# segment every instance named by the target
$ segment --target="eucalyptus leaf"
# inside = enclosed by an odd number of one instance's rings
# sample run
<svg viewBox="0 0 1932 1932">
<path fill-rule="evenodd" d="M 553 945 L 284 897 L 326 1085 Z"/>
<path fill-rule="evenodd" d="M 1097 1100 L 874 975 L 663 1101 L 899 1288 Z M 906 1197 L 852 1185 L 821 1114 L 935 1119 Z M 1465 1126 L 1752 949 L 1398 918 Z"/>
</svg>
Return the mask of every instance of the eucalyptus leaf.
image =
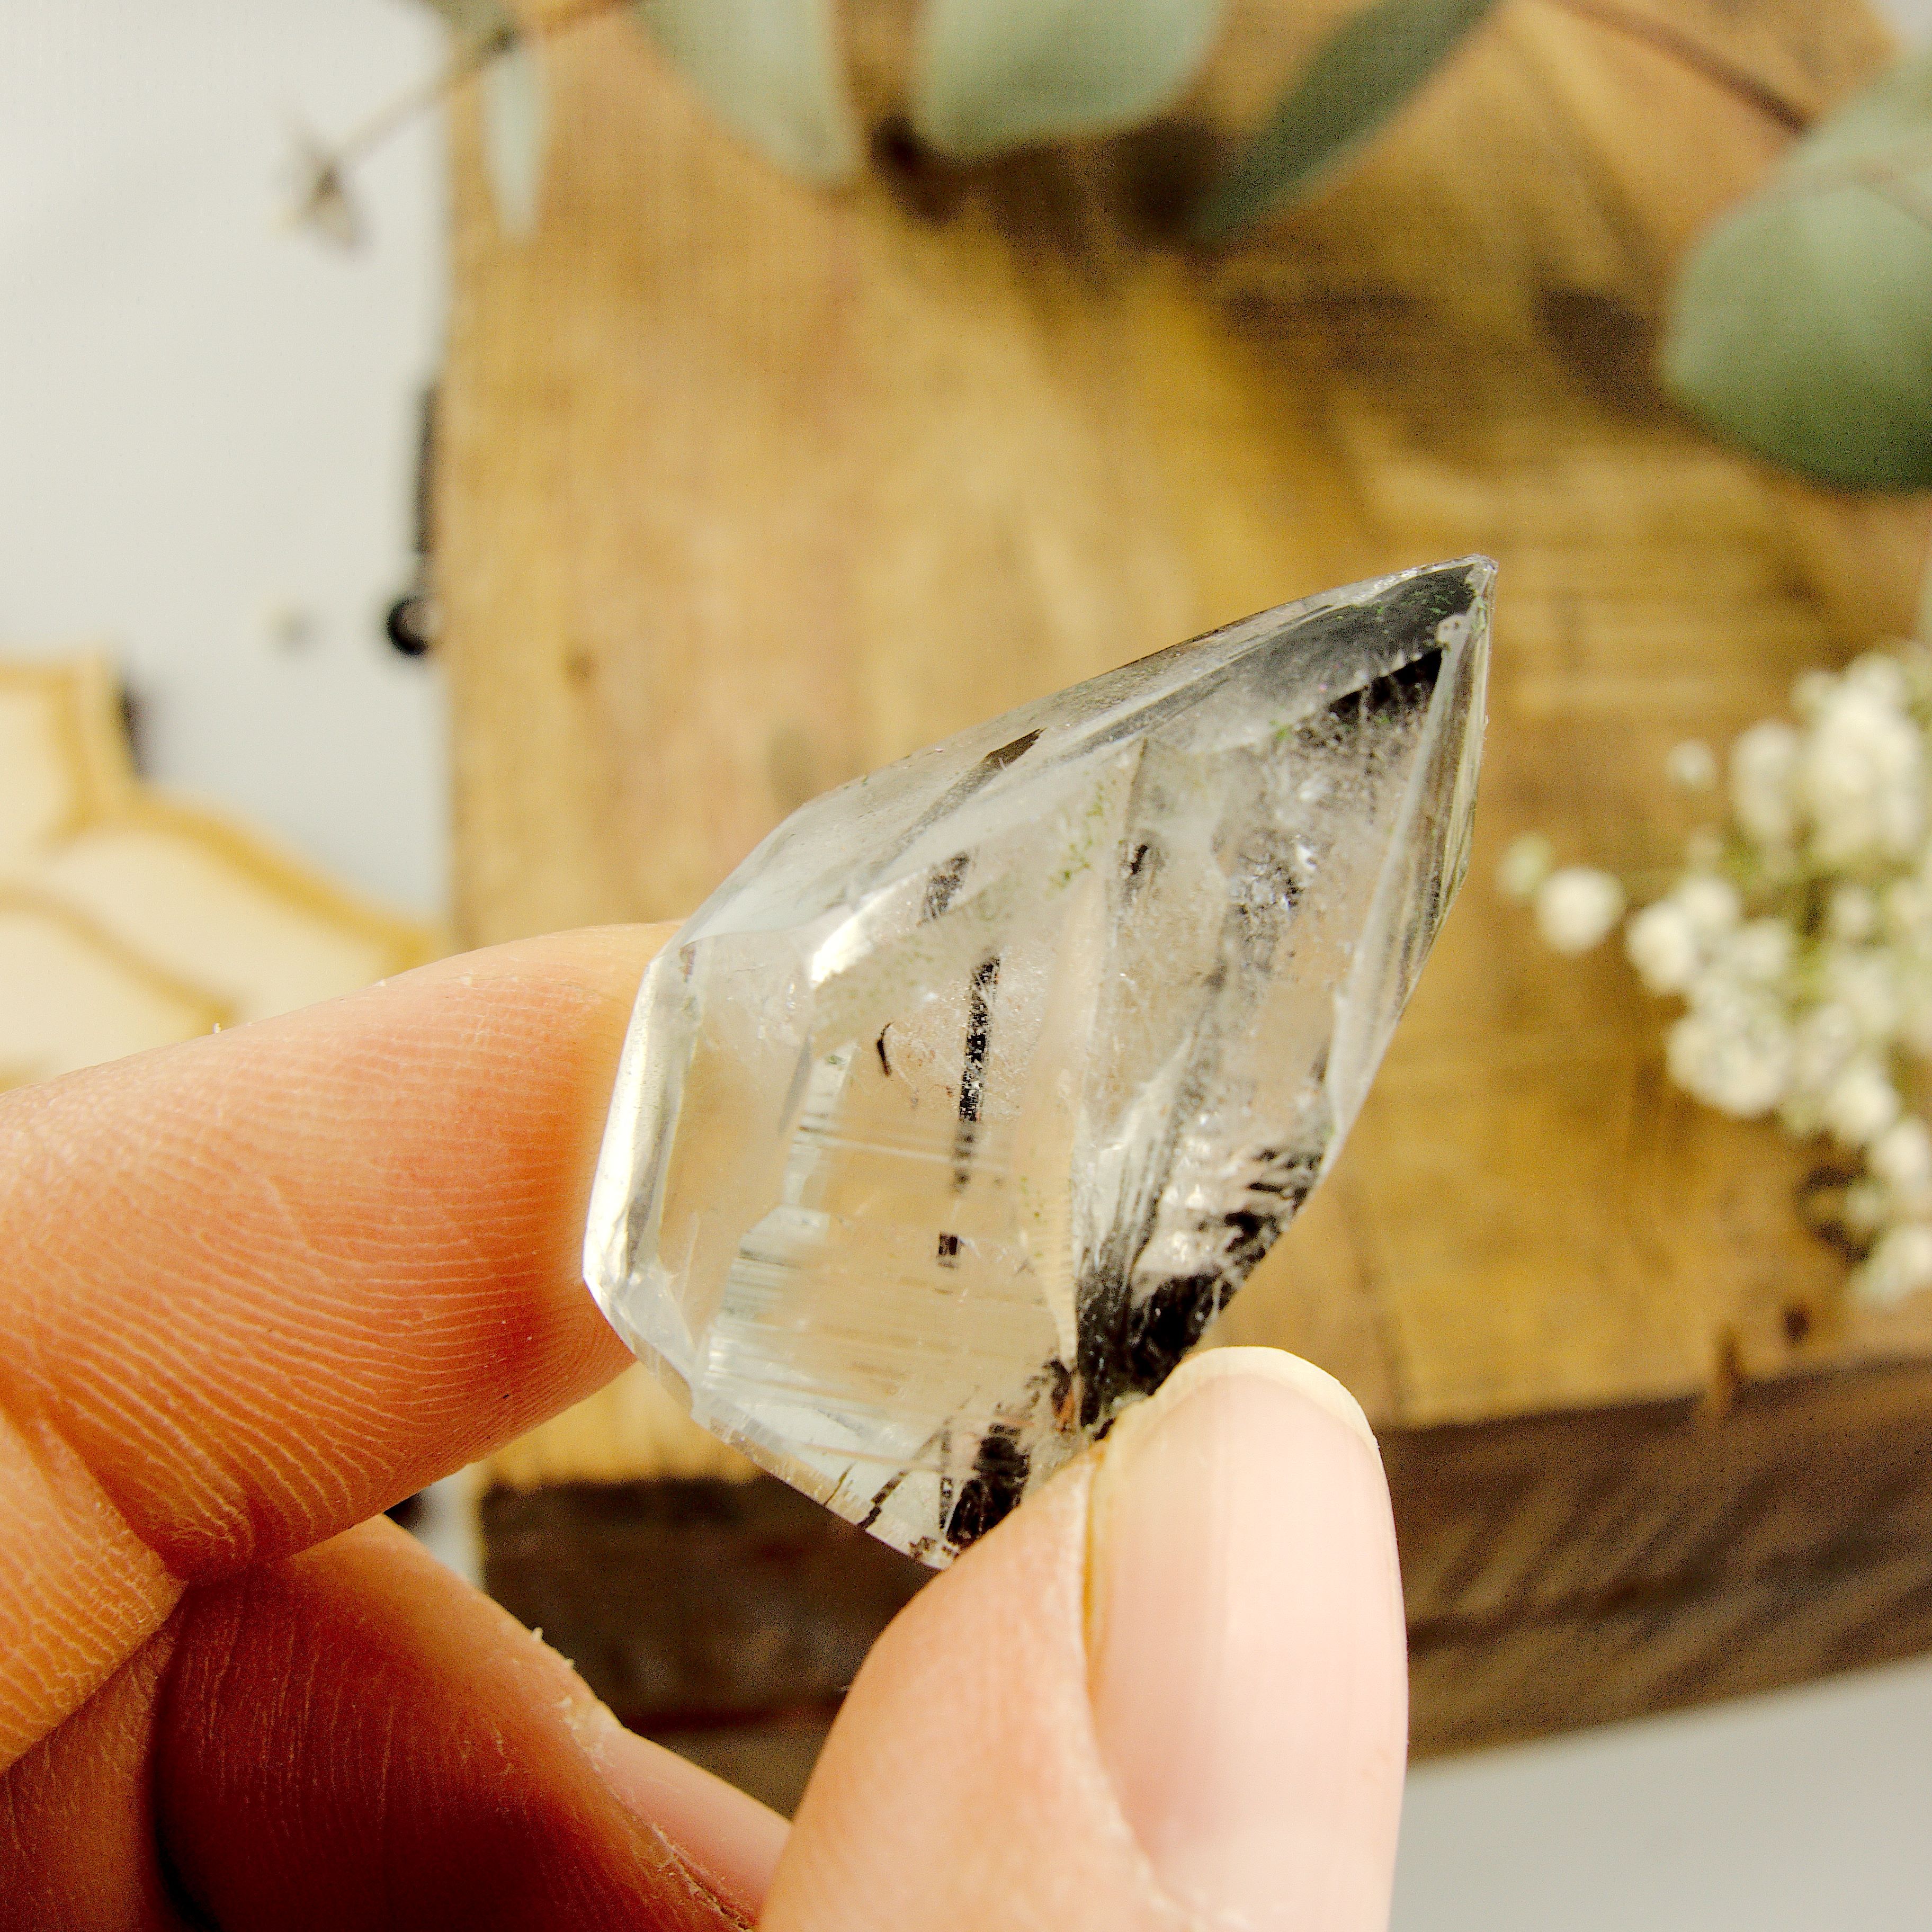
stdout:
<svg viewBox="0 0 1932 1932">
<path fill-rule="evenodd" d="M 1910 59 L 1828 118 L 1795 146 L 1767 185 L 1730 212 L 1705 236 L 1682 273 L 1672 300 L 1660 366 L 1666 387 L 1724 434 L 1758 452 L 1831 483 L 1898 490 L 1932 486 L 1932 53 Z"/>
<path fill-rule="evenodd" d="M 1225 240 L 1291 199 L 1305 194 L 1341 164 L 1417 91 L 1495 4 L 1495 0 L 1378 0 L 1350 19 L 1324 46 L 1210 194 L 1195 219 L 1196 232 L 1204 241 Z"/>
<path fill-rule="evenodd" d="M 448 22 L 453 32 L 465 39 L 479 44 L 500 35 L 514 38 L 518 30 L 516 20 L 502 0 L 428 0 L 428 4 Z"/>
<path fill-rule="evenodd" d="M 491 50 L 482 74 L 484 170 L 499 224 L 506 236 L 526 240 L 536 230 L 548 134 L 547 90 L 540 53 L 502 0 L 428 0 L 447 22 L 464 48 L 475 54 Z"/>
<path fill-rule="evenodd" d="M 489 64 L 484 74 L 484 134 L 486 170 L 501 228 L 507 237 L 526 240 L 536 230 L 548 127 L 548 91 L 542 56 L 527 37 L 519 36 Z"/>
<path fill-rule="evenodd" d="M 1031 142 L 1101 133 L 1137 124 L 1160 111 L 1186 88 L 1206 58 L 1220 26 L 1224 0 L 926 0 L 916 59 L 910 117 L 915 130 L 929 146 L 955 159 L 974 160 Z"/>
<path fill-rule="evenodd" d="M 848 179 L 858 169 L 861 148 L 841 46 L 836 0 L 634 0 L 637 16 L 720 118 L 790 172 L 826 184 Z"/>
</svg>

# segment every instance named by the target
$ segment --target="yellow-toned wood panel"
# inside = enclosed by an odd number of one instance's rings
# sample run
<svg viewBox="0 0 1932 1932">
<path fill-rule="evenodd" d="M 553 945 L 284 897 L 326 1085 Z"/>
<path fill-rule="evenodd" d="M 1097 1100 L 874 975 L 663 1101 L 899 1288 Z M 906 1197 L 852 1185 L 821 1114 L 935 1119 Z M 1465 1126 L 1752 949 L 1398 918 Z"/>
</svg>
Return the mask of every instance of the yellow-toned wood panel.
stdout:
<svg viewBox="0 0 1932 1932">
<path fill-rule="evenodd" d="M 1253 114 L 1340 10 L 1253 2 L 1172 128 L 1096 148 L 1018 158 L 967 177 L 882 160 L 852 190 L 828 196 L 790 182 L 718 129 L 627 20 L 598 20 L 551 49 L 556 105 L 542 224 L 527 244 L 500 236 L 481 182 L 471 106 L 456 116 L 456 301 L 441 422 L 437 549 L 455 712 L 459 905 L 467 936 L 480 941 L 583 920 L 681 914 L 802 797 L 975 719 L 1255 608 L 1377 570 L 1482 548 L 1502 563 L 1488 761 L 1473 876 L 1330 1188 L 1244 1295 L 1227 1332 L 1294 1342 L 1340 1369 L 1384 1422 L 1414 1424 L 1664 1396 L 1932 1342 L 1932 1315 L 1848 1317 L 1838 1261 L 1800 1228 L 1792 1200 L 1804 1153 L 1690 1107 L 1662 1079 L 1659 1015 L 1614 956 L 1552 960 L 1489 884 L 1504 843 L 1534 826 L 1568 856 L 1648 873 L 1667 865 L 1694 814 L 1660 784 L 1663 755 L 1683 736 L 1721 741 L 1781 704 L 1792 676 L 1907 614 L 1928 526 L 1924 505 L 1852 503 L 1778 478 L 1706 440 L 1654 393 L 1646 358 L 1670 267 L 1694 230 L 1781 152 L 1785 131 L 1708 76 L 1558 0 L 1508 0 L 1345 179 L 1222 256 L 1162 239 L 1163 188 Z M 1859 8 L 1670 0 L 1653 12 L 1809 110 L 1840 96 L 1882 57 L 1883 36 Z M 866 98 L 890 107 L 890 58 Z"/>
</svg>

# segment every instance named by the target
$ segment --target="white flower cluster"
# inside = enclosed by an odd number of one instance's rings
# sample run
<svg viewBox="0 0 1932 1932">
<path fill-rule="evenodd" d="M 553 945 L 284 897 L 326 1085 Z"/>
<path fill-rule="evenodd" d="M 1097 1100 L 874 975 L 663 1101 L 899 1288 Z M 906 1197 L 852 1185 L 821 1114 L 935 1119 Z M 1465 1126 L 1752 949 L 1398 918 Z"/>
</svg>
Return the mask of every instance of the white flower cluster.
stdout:
<svg viewBox="0 0 1932 1932">
<path fill-rule="evenodd" d="M 1932 1130 L 1906 1107 L 1901 1080 L 1932 1060 L 1932 651 L 1906 644 L 1861 657 L 1841 674 L 1808 673 L 1793 688 L 1797 722 L 1766 721 L 1738 738 L 1729 758 L 1729 824 L 1692 835 L 1684 871 L 1668 894 L 1633 914 L 1624 928 L 1628 955 L 1652 992 L 1681 997 L 1686 1007 L 1667 1035 L 1667 1066 L 1674 1081 L 1704 1103 L 1742 1118 L 1772 1114 L 1795 1136 L 1828 1136 L 1864 1164 L 1844 1199 L 1844 1232 L 1866 1251 L 1853 1285 L 1868 1299 L 1888 1304 L 1932 1286 Z M 1616 878 L 1591 867 L 1554 868 L 1548 842 L 1532 835 L 1505 854 L 1498 883 L 1509 895 L 1532 902 L 1541 934 L 1557 950 L 1580 953 L 1599 944 L 1623 917 L 1625 892 Z M 1713 789 L 1719 774 L 1708 747 L 1690 742 L 1670 754 L 1669 775 L 1688 790 Z"/>
</svg>

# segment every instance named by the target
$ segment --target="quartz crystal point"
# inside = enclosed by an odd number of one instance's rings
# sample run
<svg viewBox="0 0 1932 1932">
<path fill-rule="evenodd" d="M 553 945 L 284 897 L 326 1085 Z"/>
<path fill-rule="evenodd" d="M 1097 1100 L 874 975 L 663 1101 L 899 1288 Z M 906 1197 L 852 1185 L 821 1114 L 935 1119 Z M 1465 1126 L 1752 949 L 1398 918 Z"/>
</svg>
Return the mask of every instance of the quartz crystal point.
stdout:
<svg viewBox="0 0 1932 1932">
<path fill-rule="evenodd" d="M 1481 730 L 1492 565 L 1478 558 L 1383 578 L 1268 611 L 1023 707 L 810 802 L 766 838 L 656 958 L 642 982 L 594 1187 L 585 1264 L 592 1292 L 626 1340 L 670 1380 L 700 1423 L 850 1520 L 929 1563 L 942 1564 L 1164 1379 L 1257 1263 L 1337 1153 L 1465 868 Z"/>
</svg>

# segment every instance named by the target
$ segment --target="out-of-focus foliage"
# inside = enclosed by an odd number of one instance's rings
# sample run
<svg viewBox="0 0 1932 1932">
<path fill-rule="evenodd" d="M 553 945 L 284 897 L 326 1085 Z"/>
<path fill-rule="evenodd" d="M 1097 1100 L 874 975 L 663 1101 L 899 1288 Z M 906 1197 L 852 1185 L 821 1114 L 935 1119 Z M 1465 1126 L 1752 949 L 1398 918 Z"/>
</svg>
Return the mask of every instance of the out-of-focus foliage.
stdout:
<svg viewBox="0 0 1932 1932">
<path fill-rule="evenodd" d="M 634 0 L 638 17 L 722 120 L 792 172 L 814 182 L 831 184 L 850 178 L 859 165 L 861 148 L 843 59 L 835 0 Z"/>
<path fill-rule="evenodd" d="M 1321 182 L 1405 103 L 1490 10 L 1495 0 L 1377 0 L 1352 19 L 1325 44 L 1205 201 L 1194 224 L 1200 239 L 1224 240 Z"/>
<path fill-rule="evenodd" d="M 927 0 L 921 20 L 910 119 L 917 134 L 932 148 L 959 160 L 973 160 L 1031 142 L 1102 133 L 1134 124 L 1158 112 L 1185 89 L 1205 59 L 1220 26 L 1224 0 Z"/>
<path fill-rule="evenodd" d="M 480 44 L 500 38 L 514 38 L 518 31 L 515 20 L 502 0 L 429 0 L 429 4 L 446 19 L 457 36 L 473 44 Z"/>
<path fill-rule="evenodd" d="M 506 235 L 518 240 L 527 239 L 536 230 L 548 139 L 548 100 L 541 50 L 526 37 L 518 37 L 487 68 L 484 76 L 484 159 L 499 220 Z"/>
<path fill-rule="evenodd" d="M 506 236 L 526 239 L 536 228 L 548 136 L 548 98 L 541 55 L 501 0 L 430 0 L 457 37 L 457 59 L 483 59 L 483 133 L 485 170 L 498 219 Z"/>
<path fill-rule="evenodd" d="M 1910 59 L 1818 126 L 1798 143 L 1767 185 L 1724 218 L 1702 242 L 1679 278 L 1661 361 L 1665 381 L 1674 394 L 1738 442 L 1808 473 L 1835 483 L 1896 489 L 1932 485 L 1932 55 Z"/>
<path fill-rule="evenodd" d="M 971 162 L 1032 143 L 1106 134 L 1142 124 L 1174 104 L 1202 69 L 1221 29 L 1226 0 L 925 0 L 920 8 L 908 117 L 925 143 L 956 160 Z M 722 121 L 789 171 L 821 185 L 848 182 L 859 170 L 862 148 L 842 47 L 840 0 L 622 0 Z M 1374 0 L 1324 45 L 1209 200 L 1197 223 L 1203 239 L 1221 239 L 1323 178 L 1421 84 L 1495 0 Z M 485 127 L 491 183 L 506 232 L 526 235 L 536 220 L 548 118 L 540 52 L 502 0 L 430 0 L 470 50 L 490 52 Z"/>
</svg>

